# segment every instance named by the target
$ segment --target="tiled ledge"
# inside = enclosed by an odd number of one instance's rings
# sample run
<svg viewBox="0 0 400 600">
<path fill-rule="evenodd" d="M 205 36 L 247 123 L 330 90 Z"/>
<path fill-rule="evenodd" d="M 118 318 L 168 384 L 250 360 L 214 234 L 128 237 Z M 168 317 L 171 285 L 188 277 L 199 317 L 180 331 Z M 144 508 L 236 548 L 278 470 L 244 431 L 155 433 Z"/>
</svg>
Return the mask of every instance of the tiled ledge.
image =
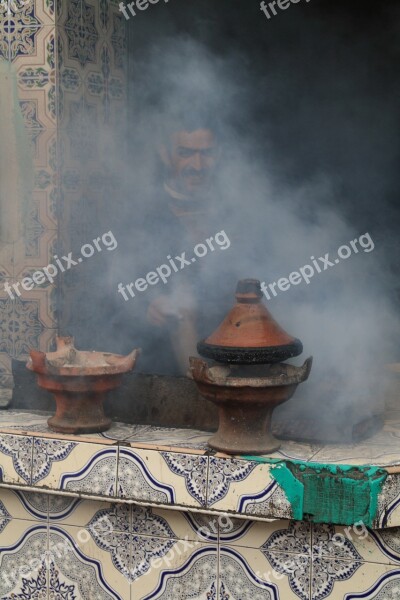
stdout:
<svg viewBox="0 0 400 600">
<path fill-rule="evenodd" d="M 362 519 L 369 526 L 380 528 L 400 526 L 400 413 L 389 413 L 384 430 L 360 445 L 338 446 L 319 446 L 284 441 L 280 451 L 266 457 L 230 457 L 207 450 L 208 434 L 199 431 L 140 426 L 115 423 L 106 434 L 78 436 L 56 434 L 47 428 L 48 415 L 30 412 L 2 411 L 0 415 L 0 486 L 96 498 L 109 501 L 213 513 L 230 513 L 238 517 L 261 520 L 288 519 L 323 521 L 340 524 L 350 524 Z M 341 503 L 353 506 L 359 502 L 358 512 L 342 510 Z M 310 509 L 310 497 L 319 499 L 315 511 Z"/>
</svg>

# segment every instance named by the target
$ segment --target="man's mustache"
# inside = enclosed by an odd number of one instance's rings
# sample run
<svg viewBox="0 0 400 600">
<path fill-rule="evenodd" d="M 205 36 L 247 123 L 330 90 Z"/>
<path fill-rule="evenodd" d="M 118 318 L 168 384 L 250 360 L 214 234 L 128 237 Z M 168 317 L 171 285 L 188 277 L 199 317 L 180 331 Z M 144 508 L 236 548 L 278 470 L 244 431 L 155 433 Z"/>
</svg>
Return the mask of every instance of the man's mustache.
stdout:
<svg viewBox="0 0 400 600">
<path fill-rule="evenodd" d="M 191 168 L 189 168 L 184 170 L 184 175 L 190 177 L 207 177 L 208 173 L 208 170 L 202 169 L 203 170 L 198 170 Z"/>
</svg>

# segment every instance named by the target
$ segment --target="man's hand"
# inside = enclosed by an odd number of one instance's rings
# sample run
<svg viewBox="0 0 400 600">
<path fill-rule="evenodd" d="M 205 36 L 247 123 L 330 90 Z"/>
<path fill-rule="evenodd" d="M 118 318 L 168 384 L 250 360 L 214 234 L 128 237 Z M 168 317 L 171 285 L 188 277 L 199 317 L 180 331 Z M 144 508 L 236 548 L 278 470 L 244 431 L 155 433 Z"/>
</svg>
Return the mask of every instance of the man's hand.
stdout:
<svg viewBox="0 0 400 600">
<path fill-rule="evenodd" d="M 195 302 L 191 290 L 184 286 L 175 289 L 173 295 L 169 296 L 160 296 L 152 302 L 147 312 L 147 321 L 154 326 L 161 327 L 166 329 L 170 337 L 173 353 L 174 353 L 182 375 L 186 374 L 188 367 L 188 362 L 189 356 L 196 356 L 197 339 Z"/>
<path fill-rule="evenodd" d="M 155 299 L 151 304 L 148 309 L 146 317 L 147 321 L 154 326 L 161 327 L 165 327 L 174 319 L 178 321 L 181 319 L 177 306 L 173 302 L 170 297 L 163 295 Z"/>
</svg>

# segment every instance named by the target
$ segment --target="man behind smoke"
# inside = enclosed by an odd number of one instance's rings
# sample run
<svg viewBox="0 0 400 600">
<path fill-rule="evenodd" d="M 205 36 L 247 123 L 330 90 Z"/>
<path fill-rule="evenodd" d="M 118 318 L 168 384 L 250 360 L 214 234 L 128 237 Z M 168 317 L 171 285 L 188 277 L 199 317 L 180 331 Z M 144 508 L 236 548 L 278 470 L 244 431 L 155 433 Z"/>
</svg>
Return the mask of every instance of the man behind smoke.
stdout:
<svg viewBox="0 0 400 600">
<path fill-rule="evenodd" d="M 217 122 L 202 110 L 197 111 L 192 109 L 170 120 L 165 128 L 164 137 L 158 148 L 163 168 L 163 176 L 157 197 L 149 200 L 143 208 L 145 213 L 140 229 L 144 233 L 143 246 L 149 246 L 149 239 L 153 248 L 152 253 L 147 253 L 140 269 L 142 273 L 151 271 L 168 257 L 180 256 L 184 250 L 192 257 L 194 246 L 223 231 L 227 207 L 223 207 L 216 191 L 215 181 L 221 161 L 221 143 Z M 221 317 L 221 310 L 217 311 L 218 317 L 213 315 L 228 290 L 231 296 L 235 278 L 231 276 L 230 286 L 221 285 L 228 275 L 228 253 L 210 252 L 209 256 L 192 264 L 174 276 L 166 285 L 158 284 L 143 297 L 142 307 L 145 324 L 142 333 L 143 354 L 141 362 L 143 370 L 174 374 L 184 374 L 187 369 L 189 355 L 196 355 L 196 345 L 200 338 L 209 333 Z M 226 249 L 230 241 L 225 233 Z M 222 232 L 218 241 L 224 241 Z"/>
</svg>

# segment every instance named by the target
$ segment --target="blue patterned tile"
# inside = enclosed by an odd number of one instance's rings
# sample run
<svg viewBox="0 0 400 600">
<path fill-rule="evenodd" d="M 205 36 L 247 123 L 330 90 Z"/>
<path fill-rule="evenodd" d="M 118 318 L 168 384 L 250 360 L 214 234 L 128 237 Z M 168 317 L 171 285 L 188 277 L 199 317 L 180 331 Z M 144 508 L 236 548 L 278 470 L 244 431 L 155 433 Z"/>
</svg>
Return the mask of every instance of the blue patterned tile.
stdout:
<svg viewBox="0 0 400 600">
<path fill-rule="evenodd" d="M 34 485 L 48 476 L 55 462 L 64 461 L 78 445 L 77 443 L 69 442 L 65 442 L 60 440 L 44 439 L 35 438 L 33 443 L 32 480 L 32 484 Z"/>
<path fill-rule="evenodd" d="M 391 564 L 395 564 L 400 565 L 400 527 L 395 527 L 397 528 L 384 529 L 377 531 L 373 531 L 369 530 L 369 535 L 376 544 L 380 551 L 380 556 L 375 558 L 376 562 L 382 562 L 382 556 Z M 368 556 L 371 557 L 371 551 Z"/>
<path fill-rule="evenodd" d="M 66 28 L 65 31 L 67 37 L 68 51 L 68 60 L 75 60 L 79 63 L 81 67 L 85 67 L 88 64 L 95 64 L 96 60 L 96 47 L 98 40 L 98 35 L 89 35 L 79 25 L 78 30 L 70 28 Z"/>
<path fill-rule="evenodd" d="M 317 572 L 319 567 L 318 563 L 320 556 L 312 557 L 311 527 L 309 523 L 291 522 L 288 527 L 276 529 L 268 538 L 260 548 L 261 553 L 268 560 L 270 577 L 273 579 L 286 578 L 286 583 L 294 595 L 302 600 L 308 600 L 310 596 L 311 576 L 311 565 L 315 557 L 315 568 L 314 575 L 318 577 Z M 331 591 L 334 579 L 327 576 L 326 586 L 322 584 L 321 589 L 314 588 L 318 593 Z M 265 573 L 261 577 L 265 579 Z M 349 576 L 353 575 L 353 570 Z"/>
<path fill-rule="evenodd" d="M 141 450 L 135 450 L 125 447 L 119 447 L 117 492 L 119 497 L 163 504 L 171 504 L 175 502 L 176 498 L 175 491 L 173 487 L 169 482 L 160 480 L 160 471 L 159 464 L 161 459 L 158 453 L 149 451 L 146 457 L 146 452 Z M 148 457 L 152 458 L 149 462 Z"/>
<path fill-rule="evenodd" d="M 8 30 L 3 29 L 7 11 L 4 4 L 0 4 L 0 60 L 9 62 L 9 44 L 10 40 Z"/>
<path fill-rule="evenodd" d="M 79 30 L 82 24 L 82 0 L 65 0 L 60 7 L 60 11 L 63 11 L 65 14 L 65 20 L 58 23 L 58 25 L 62 26 L 65 28 L 70 28 Z"/>
<path fill-rule="evenodd" d="M 217 586 L 218 556 L 216 548 L 211 548 L 205 545 L 185 543 L 180 546 L 177 542 L 176 546 L 172 547 L 168 554 L 160 559 L 157 568 L 155 565 L 147 576 L 143 576 L 133 583 L 131 587 L 133 598 L 141 598 L 141 600 L 175 600 L 182 598 L 217 600 Z"/>
<path fill-rule="evenodd" d="M 1 500 L 0 501 L 0 534 L 10 522 L 12 518 L 11 514 L 9 513 Z"/>
<path fill-rule="evenodd" d="M 96 21 L 96 9 L 98 8 L 102 9 L 103 14 L 104 12 L 104 3 L 96 2 L 94 5 L 86 0 L 82 0 L 82 23 L 85 30 L 89 35 L 94 35 L 98 36 L 98 27 Z M 107 19 L 107 14 L 105 16 Z"/>
<path fill-rule="evenodd" d="M 44 487 L 56 491 L 60 490 L 106 497 L 115 496 L 117 453 L 117 448 L 110 446 L 105 446 L 83 442 L 77 443 L 58 440 L 35 438 L 34 457 L 34 467 L 33 472 L 36 477 L 36 487 Z"/>
<path fill-rule="evenodd" d="M 49 535 L 49 549 L 53 560 L 50 564 L 49 592 L 58 591 L 61 597 L 62 592 L 69 593 L 71 600 L 76 597 L 83 600 L 87 598 L 94 598 L 101 600 L 119 599 L 120 597 L 111 586 L 107 583 L 103 574 L 103 568 L 99 559 L 88 555 L 86 538 L 81 535 L 82 531 L 74 532 L 75 536 L 70 528 L 63 528 L 51 525 Z"/>
<path fill-rule="evenodd" d="M 161 538 L 161 537 L 174 538 L 176 537 L 167 520 L 161 516 L 153 513 L 152 509 L 138 506 L 131 506 L 131 531 L 136 535 L 144 535 Z"/>
<path fill-rule="evenodd" d="M 114 567 L 126 580 L 131 581 L 131 563 L 130 538 L 128 533 L 123 533 L 112 530 L 102 530 L 94 529 L 93 525 L 97 525 L 92 523 L 91 522 L 89 531 L 91 536 L 97 547 L 109 554 L 112 563 Z"/>
<path fill-rule="evenodd" d="M 4 600 L 13 600 L 17 598 L 47 598 L 48 580 L 48 573 L 45 552 L 48 536 L 46 524 L 32 526 L 32 523 L 21 521 L 12 521 L 12 527 L 1 536 L 1 560 L 0 597 Z"/>
<path fill-rule="evenodd" d="M 22 115 L 24 120 L 24 124 L 26 128 L 36 130 L 36 135 L 39 135 L 40 131 L 45 129 L 45 125 L 40 121 L 38 103 L 37 99 L 29 99 L 20 101 L 20 106 Z"/>
<path fill-rule="evenodd" d="M 121 574 L 131 582 L 146 574 L 151 568 L 151 560 L 165 556 L 177 541 L 168 538 L 173 537 L 173 533 L 165 520 L 152 514 L 150 510 L 139 507 L 120 506 L 116 508 L 103 509 L 97 512 L 87 525 L 87 529 L 96 545 L 101 549 L 109 553 L 113 565 Z M 144 535 L 137 535 L 137 528 L 145 528 Z"/>
<path fill-rule="evenodd" d="M 69 60 L 76 60 L 83 69 L 87 64 L 96 62 L 96 47 L 99 37 L 95 20 L 95 9 L 84 1 L 70 0 L 68 7 L 68 12 L 64 27 L 67 38 L 67 56 Z"/>
<path fill-rule="evenodd" d="M 270 516 L 272 504 L 271 498 L 276 489 L 276 485 L 270 473 L 270 465 L 232 458 L 221 458 L 210 456 L 209 461 L 207 500 L 207 507 L 216 510 L 224 511 L 233 510 L 243 514 L 250 512 L 255 504 L 260 514 L 260 510 L 268 511 L 261 516 Z"/>
<path fill-rule="evenodd" d="M 124 520 L 121 516 L 121 513 L 129 512 L 129 506 L 121 504 L 115 504 L 101 500 L 85 499 L 73 497 L 61 496 L 56 493 L 49 495 L 49 521 L 53 523 L 58 523 L 63 525 L 70 525 L 76 527 L 86 527 L 90 520 L 100 511 L 109 510 L 116 513 L 117 517 L 113 523 L 113 527 L 115 526 L 116 531 L 120 531 L 118 526 L 119 522 L 123 528 Z"/>
<path fill-rule="evenodd" d="M 0 310 L 2 315 L 2 319 L 0 323 L 0 351 L 5 352 L 10 356 L 14 358 L 22 358 L 28 356 L 30 348 L 37 348 L 41 347 L 40 339 L 43 333 L 44 327 L 40 319 L 40 304 L 39 300 L 16 299 L 12 300 L 9 298 L 0 298 Z"/>
<path fill-rule="evenodd" d="M 293 511 L 292 506 L 284 491 L 275 480 L 257 495 L 252 494 L 244 495 L 240 498 L 239 509 L 245 514 L 250 516 L 265 516 L 272 515 L 277 518 L 286 519 L 293 519 Z"/>
<path fill-rule="evenodd" d="M 179 543 L 177 540 L 171 539 L 151 537 L 134 536 L 130 538 L 131 544 L 131 555 L 130 576 L 129 578 L 132 583 L 149 574 L 152 568 L 152 561 L 166 557 L 174 548 Z"/>
<path fill-rule="evenodd" d="M 34 492 L 8 489 L 2 489 L 0 492 L 0 500 L 13 520 L 17 520 L 30 521 L 35 523 L 46 524 L 48 521 L 48 495 Z"/>
<path fill-rule="evenodd" d="M 55 19 L 54 6 L 56 0 L 9 0 L 9 13 L 15 20 L 19 26 L 29 26 L 40 27 L 44 25 L 55 25 Z"/>
<path fill-rule="evenodd" d="M 36 13 L 36 8 L 34 0 L 28 0 L 22 3 L 17 0 L 8 0 L 8 8 L 3 13 L 5 20 L 1 22 L 1 26 L 5 28 L 12 25 L 13 29 L 18 27 L 22 28 L 27 27 L 40 27 L 45 24 L 38 16 Z M 37 3 L 38 6 L 40 4 L 40 0 Z"/>
<path fill-rule="evenodd" d="M 27 514 L 33 519 L 41 521 L 47 521 L 48 517 L 49 496 L 45 494 L 30 492 L 15 491 L 14 493 L 17 497 L 22 505 Z"/>
<path fill-rule="evenodd" d="M 4 434 L 0 434 L 0 473 L 1 481 L 5 483 L 11 483 L 30 485 L 31 483 L 33 444 L 33 437 Z"/>
<path fill-rule="evenodd" d="M 60 480 L 60 489 L 64 489 L 69 491 L 82 492 L 95 495 L 115 496 L 117 457 L 117 452 L 115 448 L 108 448 L 108 449 L 97 451 L 92 455 L 83 467 L 76 471 L 62 472 Z M 80 444 L 79 455 L 82 448 Z"/>
<path fill-rule="evenodd" d="M 184 512 L 178 514 L 181 518 L 183 517 L 190 527 L 186 534 L 189 539 L 199 539 L 209 544 L 219 542 L 228 544 L 241 539 L 248 531 L 251 526 L 251 522 L 246 520 L 236 519 L 228 515 L 212 515 L 197 513 Z M 167 517 L 169 523 L 176 523 L 176 527 L 177 531 L 181 531 L 181 528 L 176 517 L 176 513 L 172 513 Z M 185 537 L 181 532 L 179 537 Z"/>
<path fill-rule="evenodd" d="M 265 582 L 257 569 L 257 563 L 250 560 L 240 552 L 235 549 L 227 547 L 221 547 L 219 562 L 219 570 L 218 587 L 220 600 L 278 600 L 283 597 L 286 600 L 290 600 L 291 596 L 287 592 L 281 593 L 278 584 L 267 579 Z"/>
<path fill-rule="evenodd" d="M 400 527 L 376 530 L 372 530 L 366 527 L 361 521 L 350 527 L 326 525 L 313 525 L 313 554 L 321 559 L 360 562 L 366 562 L 380 564 L 400 565 Z"/>
<path fill-rule="evenodd" d="M 66 130 L 65 134 L 66 154 L 66 161 L 71 167 L 81 165 L 86 163 L 90 160 L 95 161 L 98 156 L 98 150 L 94 134 L 94 124 L 96 123 L 97 107 L 90 104 L 84 99 L 78 97 L 75 99 L 71 99 L 65 108 L 64 118 Z"/>
<path fill-rule="evenodd" d="M 2 395 L 5 401 L 7 400 L 7 396 L 12 393 L 14 386 L 14 381 L 12 373 L 11 360 L 8 354 L 1 352 L 0 355 L 0 390 L 2 387 Z M 4 391 L 8 389 L 10 391 Z"/>
<path fill-rule="evenodd" d="M 206 506 L 208 458 L 201 455 L 190 455 L 186 454 L 162 452 L 161 454 L 169 468 L 171 472 L 178 476 L 183 478 L 187 492 L 199 505 Z"/>
<path fill-rule="evenodd" d="M 106 33 L 110 17 L 110 11 L 112 3 L 107 0 L 99 0 L 97 4 L 98 9 L 99 13 L 99 22 L 102 33 Z"/>
<path fill-rule="evenodd" d="M 99 52 L 99 59 L 94 69 L 89 69 L 85 78 L 85 89 L 88 107 L 92 105 L 96 106 L 96 112 L 92 109 L 92 114 L 88 115 L 92 119 L 97 118 L 98 123 L 108 124 L 111 122 L 113 109 L 123 101 L 125 96 L 125 85 L 122 76 L 118 75 L 112 68 L 112 61 L 110 49 L 108 43 L 102 42 Z"/>
<path fill-rule="evenodd" d="M 128 597 L 124 593 L 120 595 L 105 580 L 101 563 L 98 557 L 93 557 L 85 553 L 85 537 L 79 535 L 79 530 L 73 535 L 71 531 L 52 526 L 49 533 L 46 525 L 32 527 L 31 524 L 20 521 L 10 531 L 7 539 L 3 533 L 1 537 L 1 560 L 0 595 L 3 600 L 10 600 L 18 598 L 62 598 L 66 600 L 84 600 L 88 598 L 95 598 L 101 600 L 117 600 Z M 127 584 L 123 592 L 130 591 Z"/>
<path fill-rule="evenodd" d="M 76 68 L 68 67 L 64 67 L 60 72 L 60 83 L 62 90 L 68 92 L 75 93 L 79 90 L 82 85 L 82 80 L 80 72 Z"/>
<path fill-rule="evenodd" d="M 29 55 L 29 60 L 23 55 L 19 54 L 14 61 L 17 68 L 17 77 L 19 97 L 24 116 L 28 114 L 28 119 L 25 119 L 25 124 L 31 128 L 41 128 L 46 127 L 55 128 L 57 124 L 56 69 L 56 38 L 54 28 L 46 26 L 38 31 L 34 47 Z"/>
<path fill-rule="evenodd" d="M 116 68 L 124 70 L 126 66 L 127 56 L 127 38 L 126 23 L 124 17 L 120 14 L 112 14 L 112 27 L 111 42 L 114 54 L 114 64 Z"/>
<path fill-rule="evenodd" d="M 210 464 L 208 481 L 207 500 L 208 506 L 211 506 L 224 498 L 228 494 L 231 484 L 243 481 L 253 472 L 257 465 L 256 463 L 248 462 L 232 459 L 227 460 L 210 457 Z"/>
<path fill-rule="evenodd" d="M 170 568 L 160 568 L 160 572 L 153 580 L 155 585 L 150 593 L 140 595 L 142 600 L 175 600 L 179 598 L 186 598 L 214 600 L 277 600 L 281 598 L 276 584 L 262 581 L 242 554 L 230 548 L 221 548 L 219 556 L 214 548 L 202 545 L 193 548 L 184 561 L 179 560 L 178 553 L 173 558 L 173 548 L 171 552 Z M 289 600 L 289 596 L 282 596 L 285 600 Z"/>
<path fill-rule="evenodd" d="M 68 600 L 85 600 L 91 598 L 98 600 L 116 600 L 129 599 L 130 595 L 129 588 L 129 581 L 113 563 L 110 559 L 110 553 L 95 544 L 86 529 L 74 527 L 50 525 L 49 534 L 49 547 L 52 559 L 50 571 L 54 563 L 54 571 L 57 575 L 61 588 L 58 595 L 54 597 L 66 598 Z M 112 538 L 118 549 L 118 558 L 123 562 L 121 564 L 129 563 L 129 557 L 130 547 L 126 545 L 124 534 L 115 533 Z M 51 593 L 51 586 L 49 597 L 53 597 Z"/>
<path fill-rule="evenodd" d="M 36 56 L 36 52 L 38 47 L 38 42 L 37 40 L 42 30 L 36 26 L 31 26 L 19 27 L 16 23 L 14 19 L 11 17 L 5 21 L 4 29 L 9 36 L 9 58 L 12 62 L 21 57 L 31 57 Z"/>
<path fill-rule="evenodd" d="M 103 506 L 97 509 L 92 517 L 86 524 L 86 526 L 93 539 L 101 544 L 106 544 L 106 538 L 110 532 L 128 533 L 132 531 L 132 519 L 131 517 L 132 509 L 131 505 L 123 504 L 116 504 L 105 507 Z M 135 510 L 146 513 L 146 509 L 139 507 L 134 507 Z"/>
<path fill-rule="evenodd" d="M 311 557 L 311 549 L 312 545 L 311 534 L 311 525 L 304 522 L 294 522 L 294 521 L 287 524 L 284 529 L 281 528 L 274 531 L 260 548 L 261 552 L 267 557 L 272 553 L 293 554 L 305 554 Z"/>
<path fill-rule="evenodd" d="M 399 598 L 400 590 L 400 570 L 390 570 L 380 574 L 379 578 L 367 589 L 364 591 L 364 586 L 359 584 L 358 587 L 361 591 L 345 593 L 344 600 L 355 600 L 359 599 L 368 600 L 396 600 Z"/>
<path fill-rule="evenodd" d="M 388 475 L 385 481 L 378 499 L 378 505 L 377 516 L 375 522 L 375 526 L 378 528 L 400 526 L 400 474 Z"/>
</svg>

